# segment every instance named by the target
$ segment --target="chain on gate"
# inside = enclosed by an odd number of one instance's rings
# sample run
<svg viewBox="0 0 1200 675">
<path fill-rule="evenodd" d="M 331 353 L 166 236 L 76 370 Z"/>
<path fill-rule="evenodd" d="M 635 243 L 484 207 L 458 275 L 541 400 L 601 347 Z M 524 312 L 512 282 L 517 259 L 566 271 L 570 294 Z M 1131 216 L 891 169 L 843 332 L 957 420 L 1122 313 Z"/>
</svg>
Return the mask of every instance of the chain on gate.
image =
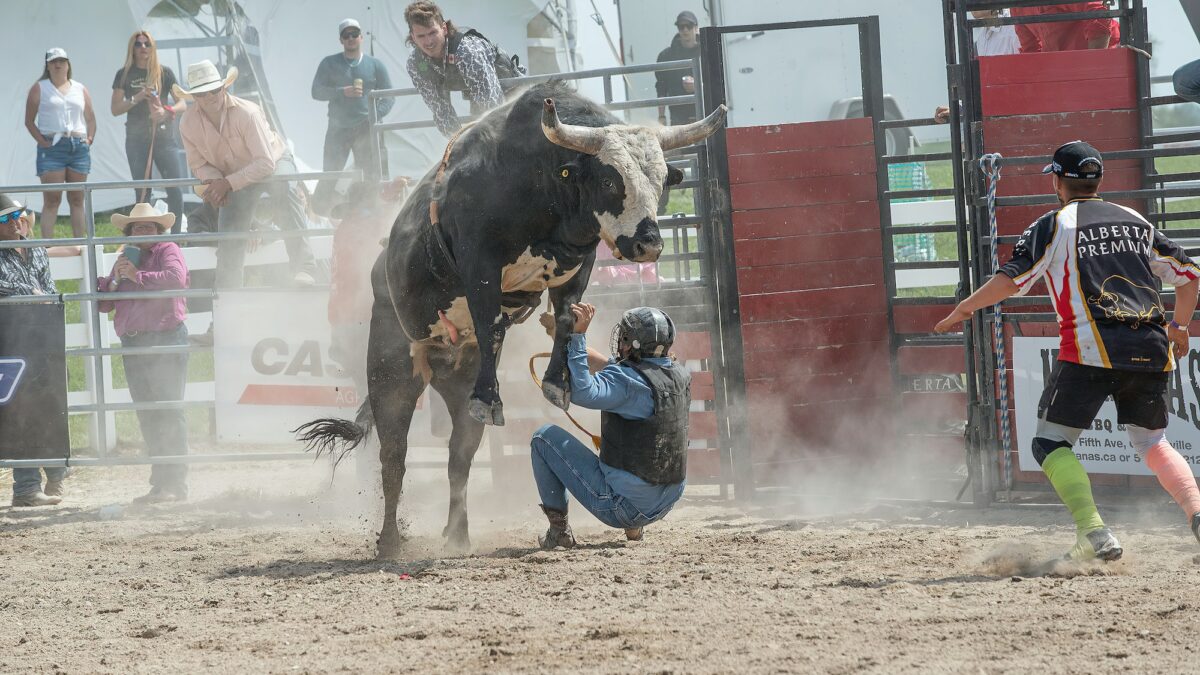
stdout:
<svg viewBox="0 0 1200 675">
<path fill-rule="evenodd" d="M 1001 465 L 1003 474 L 1003 484 L 1007 490 L 1012 484 L 1012 465 L 1011 452 L 1012 444 L 1008 406 L 1008 385 L 1006 369 L 1006 354 L 1001 305 L 997 304 L 993 306 L 994 316 L 994 334 L 996 362 L 995 370 L 999 376 L 999 391 L 1000 429 L 1002 449 Z M 989 219 L 989 232 L 991 239 L 991 259 L 993 275 L 999 272 L 998 241 L 998 231 L 996 211 L 996 201 L 997 185 L 1001 177 L 1000 161 L 1003 155 L 997 153 L 990 153 L 982 156 L 979 161 L 979 168 L 988 181 L 987 204 Z"/>
</svg>

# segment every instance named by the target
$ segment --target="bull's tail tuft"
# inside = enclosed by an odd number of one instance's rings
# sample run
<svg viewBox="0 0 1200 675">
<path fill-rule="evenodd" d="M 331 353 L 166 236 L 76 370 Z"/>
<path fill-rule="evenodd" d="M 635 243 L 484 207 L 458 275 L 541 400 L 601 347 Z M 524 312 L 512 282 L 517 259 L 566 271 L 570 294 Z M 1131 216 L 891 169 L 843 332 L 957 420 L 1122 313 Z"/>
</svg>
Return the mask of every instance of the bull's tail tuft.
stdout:
<svg viewBox="0 0 1200 675">
<path fill-rule="evenodd" d="M 364 400 L 358 411 L 355 421 L 333 418 L 322 418 L 304 424 L 291 431 L 306 447 L 306 451 L 315 451 L 318 458 L 325 454 L 331 457 L 335 467 L 369 436 L 374 426 L 374 419 L 369 400 Z"/>
</svg>

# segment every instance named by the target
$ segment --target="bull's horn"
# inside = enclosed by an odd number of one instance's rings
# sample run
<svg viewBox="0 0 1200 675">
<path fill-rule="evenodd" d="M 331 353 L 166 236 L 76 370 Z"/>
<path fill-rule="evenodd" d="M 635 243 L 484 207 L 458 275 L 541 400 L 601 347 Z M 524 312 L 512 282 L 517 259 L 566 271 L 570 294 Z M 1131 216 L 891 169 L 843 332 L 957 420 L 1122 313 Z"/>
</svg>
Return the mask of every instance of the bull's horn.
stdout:
<svg viewBox="0 0 1200 675">
<path fill-rule="evenodd" d="M 560 146 L 583 153 L 593 155 L 598 153 L 604 140 L 604 135 L 601 128 L 564 124 L 559 120 L 553 99 L 547 97 L 544 102 L 544 106 L 541 124 L 543 132 L 550 141 Z"/>
<path fill-rule="evenodd" d="M 718 130 L 724 122 L 728 111 L 727 107 L 723 103 L 704 119 L 689 124 L 658 128 L 658 136 L 663 152 L 692 145 L 710 136 Z"/>
</svg>

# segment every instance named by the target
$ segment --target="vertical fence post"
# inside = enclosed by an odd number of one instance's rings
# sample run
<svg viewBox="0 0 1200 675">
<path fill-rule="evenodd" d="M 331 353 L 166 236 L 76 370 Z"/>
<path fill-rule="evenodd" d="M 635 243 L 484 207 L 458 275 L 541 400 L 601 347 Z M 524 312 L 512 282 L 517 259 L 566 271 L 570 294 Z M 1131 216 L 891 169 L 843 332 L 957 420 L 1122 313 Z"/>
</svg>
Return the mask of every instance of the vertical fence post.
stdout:
<svg viewBox="0 0 1200 675">
<path fill-rule="evenodd" d="M 107 414 L 104 409 L 105 395 L 104 358 L 97 353 L 86 357 L 91 359 L 91 376 L 89 384 L 93 401 L 99 410 L 92 415 L 94 432 L 93 445 L 98 457 L 103 458 L 107 456 L 109 437 Z M 84 292 L 98 292 L 96 285 L 96 273 L 100 268 L 94 241 L 96 237 L 92 190 L 89 186 L 83 189 L 87 241 L 86 248 L 87 259 L 81 287 Z M 90 345 L 97 349 L 102 346 L 101 323 L 98 319 L 98 301 L 89 300 L 80 303 L 80 308 L 85 325 L 90 329 Z"/>
</svg>

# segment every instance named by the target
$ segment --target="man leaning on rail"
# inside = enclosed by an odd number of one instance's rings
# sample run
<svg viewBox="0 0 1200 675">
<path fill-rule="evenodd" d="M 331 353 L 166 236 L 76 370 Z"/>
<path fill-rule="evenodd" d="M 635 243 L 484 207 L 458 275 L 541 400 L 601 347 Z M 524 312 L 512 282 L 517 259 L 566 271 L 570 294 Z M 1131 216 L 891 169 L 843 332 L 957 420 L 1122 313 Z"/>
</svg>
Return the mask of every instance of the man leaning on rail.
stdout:
<svg viewBox="0 0 1200 675">
<path fill-rule="evenodd" d="M 218 230 L 223 233 L 249 230 L 261 195 L 268 195 L 274 207 L 276 225 L 282 230 L 303 231 L 307 226 L 307 217 L 299 198 L 288 182 L 268 181 L 271 177 L 297 173 L 294 160 L 283 139 L 270 127 L 264 111 L 256 103 L 231 95 L 227 90 L 237 78 L 237 69 L 231 67 L 223 79 L 212 61 L 206 60 L 187 66 L 188 90 L 176 86 L 175 97 L 195 102 L 179 126 L 190 169 L 203 182 L 202 199 L 218 209 Z M 243 269 L 247 240 L 223 240 L 218 243 L 217 282 L 219 288 L 237 288 L 243 285 Z M 310 286 L 314 283 L 315 261 L 307 240 L 302 237 L 289 237 L 284 240 L 296 285 Z"/>
<path fill-rule="evenodd" d="M 1038 421 L 1031 451 L 1076 523 L 1077 539 L 1067 557 L 1078 560 L 1097 558 L 1107 561 L 1121 558 L 1122 548 L 1097 511 L 1086 471 L 1072 449 L 1108 397 L 1115 399 L 1119 424 L 1126 425 L 1132 446 L 1190 520 L 1192 531 L 1200 541 L 1200 493 L 1188 462 L 1167 442 L 1167 383 L 1177 359 L 1188 353 L 1188 326 L 1197 303 L 1200 269 L 1178 246 L 1133 209 L 1103 201 L 1097 194 L 1103 171 L 1102 155 L 1087 142 L 1075 141 L 1060 146 L 1042 173 L 1052 173 L 1052 185 L 1062 207 L 1043 215 L 1024 231 L 1014 249 L 1010 262 L 934 327 L 937 332 L 947 332 L 981 309 L 1029 292 L 1039 279 L 1044 279 L 1058 318 L 1062 347 L 1038 405 Z M 1159 292 L 1160 281 L 1175 285 L 1174 318 L 1168 322 Z"/>
</svg>

